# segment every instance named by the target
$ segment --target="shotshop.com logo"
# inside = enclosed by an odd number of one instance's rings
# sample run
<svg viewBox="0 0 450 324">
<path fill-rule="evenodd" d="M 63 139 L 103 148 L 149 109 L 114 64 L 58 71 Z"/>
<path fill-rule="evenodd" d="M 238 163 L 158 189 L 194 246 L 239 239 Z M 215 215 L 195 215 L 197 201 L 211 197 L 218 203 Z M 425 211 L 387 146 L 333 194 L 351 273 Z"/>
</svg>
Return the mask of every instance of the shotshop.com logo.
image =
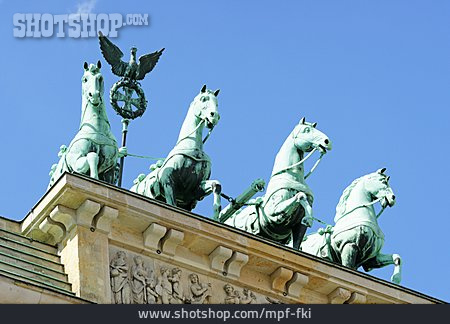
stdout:
<svg viewBox="0 0 450 324">
<path fill-rule="evenodd" d="M 118 36 L 118 30 L 124 26 L 149 26 L 149 14 L 128 14 L 124 15 L 116 13 L 106 14 L 89 14 L 80 13 L 55 15 L 46 13 L 42 14 L 36 13 L 17 13 L 13 15 L 13 36 L 20 38 L 28 37 L 33 38 L 47 38 L 55 36 L 61 38 L 65 37 L 76 38 L 83 38 L 96 37 L 100 31 L 106 36 L 113 38 Z"/>
</svg>

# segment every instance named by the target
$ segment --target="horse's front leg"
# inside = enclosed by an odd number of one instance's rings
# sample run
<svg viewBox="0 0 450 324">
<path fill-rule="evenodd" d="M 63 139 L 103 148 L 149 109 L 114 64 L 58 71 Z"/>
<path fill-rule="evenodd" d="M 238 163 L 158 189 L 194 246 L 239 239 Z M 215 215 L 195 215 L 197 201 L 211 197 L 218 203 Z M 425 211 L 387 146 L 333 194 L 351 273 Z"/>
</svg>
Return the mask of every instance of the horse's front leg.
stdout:
<svg viewBox="0 0 450 324">
<path fill-rule="evenodd" d="M 391 281 L 399 285 L 401 281 L 401 259 L 400 255 L 396 254 L 380 254 L 375 257 L 366 261 L 363 265 L 363 269 L 368 272 L 375 268 L 379 268 L 384 267 L 388 265 L 394 264 L 394 271 L 391 277 Z"/>
<path fill-rule="evenodd" d="M 95 152 L 90 152 L 86 154 L 86 159 L 89 166 L 90 173 L 90 177 L 97 179 L 99 178 L 98 171 L 98 167 L 99 157 L 97 153 Z"/>
<path fill-rule="evenodd" d="M 77 141 L 70 145 L 67 153 L 67 161 L 70 166 L 75 172 L 83 174 L 89 174 L 91 178 L 99 179 L 98 170 L 99 156 L 96 152 L 96 147 L 90 141 L 85 139 L 82 139 Z"/>
<path fill-rule="evenodd" d="M 280 193 L 273 195 L 265 207 L 266 214 L 270 215 L 274 223 L 277 224 L 289 222 L 293 224 L 292 231 L 292 247 L 295 249 L 299 249 L 304 236 L 308 227 L 311 227 L 313 221 L 312 214 L 312 208 L 307 199 L 307 195 L 303 192 L 299 192 L 292 197 L 287 199 L 286 198 L 287 191 L 280 191 Z M 288 220 L 291 216 L 297 215 L 299 206 L 303 207 L 304 214 L 300 223 L 295 219 Z"/>
<path fill-rule="evenodd" d="M 213 200 L 214 198 L 213 207 L 213 218 L 214 220 L 218 220 L 221 209 L 221 185 L 219 181 L 215 180 L 205 180 L 201 182 L 201 189 L 204 193 L 205 197 L 206 196 L 212 193 L 213 193 Z"/>
<path fill-rule="evenodd" d="M 97 153 L 95 152 L 89 152 L 85 156 L 81 156 L 77 158 L 73 167 L 74 171 L 78 173 L 85 174 L 89 173 L 90 177 L 97 179 L 98 179 L 98 164 L 99 158 Z"/>
<path fill-rule="evenodd" d="M 306 196 L 303 192 L 299 192 L 289 199 L 285 199 L 283 195 L 278 195 L 276 194 L 272 196 L 270 201 L 266 204 L 265 209 L 266 214 L 270 215 L 274 222 L 277 223 L 285 222 L 287 215 L 291 215 L 296 212 L 299 206 L 301 205 L 302 201 L 306 201 Z"/>
</svg>

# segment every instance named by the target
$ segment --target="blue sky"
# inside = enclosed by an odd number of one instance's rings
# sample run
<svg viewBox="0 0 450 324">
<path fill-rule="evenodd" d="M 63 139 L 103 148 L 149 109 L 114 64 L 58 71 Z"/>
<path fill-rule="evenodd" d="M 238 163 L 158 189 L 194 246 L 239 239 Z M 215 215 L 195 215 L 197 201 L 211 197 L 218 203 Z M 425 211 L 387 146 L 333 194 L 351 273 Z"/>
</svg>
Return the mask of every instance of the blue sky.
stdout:
<svg viewBox="0 0 450 324">
<path fill-rule="evenodd" d="M 386 166 L 398 203 L 380 217 L 380 225 L 386 236 L 384 253 L 399 253 L 404 261 L 402 285 L 450 302 L 450 256 L 447 232 L 450 227 L 450 214 L 447 207 L 450 180 L 448 135 L 450 115 L 450 5 L 448 1 L 195 1 L 97 1 L 92 3 L 93 13 L 149 13 L 150 25 L 139 27 L 126 26 L 119 30 L 119 37 L 113 40 L 126 54 L 130 46 L 137 45 L 139 55 L 165 47 L 165 51 L 154 71 L 142 83 L 150 104 L 144 116 L 132 122 L 129 128 L 128 149 L 131 154 L 165 156 L 175 143 L 189 104 L 204 83 L 211 89 L 220 88 L 219 105 L 221 119 L 204 148 L 213 161 L 212 178 L 222 182 L 224 192 L 235 197 L 256 178 L 269 178 L 274 158 L 283 141 L 302 117 L 318 122 L 318 128 L 327 134 L 333 142 L 333 148 L 308 181 L 315 194 L 314 216 L 332 223 L 336 205 L 343 190 L 353 179 Z M 76 132 L 80 117 L 82 64 L 102 59 L 96 39 L 49 38 L 45 39 L 13 38 L 13 13 L 40 13 L 63 14 L 76 12 L 79 1 L 15 1 L 1 0 L 0 5 L 0 28 L 2 72 L 0 76 L 2 158 L 0 162 L 0 215 L 21 220 L 47 189 L 49 167 L 56 162 L 59 145 L 68 144 Z M 125 166 L 124 187 L 129 188 L 137 174 L 147 172 L 150 161 L 128 157 Z M 107 108 L 114 134 L 120 139 L 120 119 L 108 104 Z M 195 211 L 207 217 L 212 213 L 212 199 L 204 199 Z M 117 79 L 107 68 L 103 68 L 107 90 Z M 392 272 L 392 266 L 370 273 L 387 280 Z"/>
</svg>

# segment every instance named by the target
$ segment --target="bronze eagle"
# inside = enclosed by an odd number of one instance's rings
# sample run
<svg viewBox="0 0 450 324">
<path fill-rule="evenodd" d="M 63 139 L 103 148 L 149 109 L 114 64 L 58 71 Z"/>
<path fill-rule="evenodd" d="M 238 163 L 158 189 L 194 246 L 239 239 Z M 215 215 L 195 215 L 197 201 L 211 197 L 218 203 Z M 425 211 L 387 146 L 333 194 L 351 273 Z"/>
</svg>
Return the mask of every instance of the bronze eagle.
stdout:
<svg viewBox="0 0 450 324">
<path fill-rule="evenodd" d="M 143 80 L 146 74 L 153 70 L 161 55 L 164 50 L 164 48 L 158 51 L 140 56 L 137 64 L 136 57 L 137 48 L 132 46 L 130 59 L 128 63 L 122 60 L 123 55 L 122 51 L 105 36 L 99 31 L 99 42 L 101 51 L 105 59 L 111 66 L 112 71 L 115 75 L 132 80 Z"/>
</svg>

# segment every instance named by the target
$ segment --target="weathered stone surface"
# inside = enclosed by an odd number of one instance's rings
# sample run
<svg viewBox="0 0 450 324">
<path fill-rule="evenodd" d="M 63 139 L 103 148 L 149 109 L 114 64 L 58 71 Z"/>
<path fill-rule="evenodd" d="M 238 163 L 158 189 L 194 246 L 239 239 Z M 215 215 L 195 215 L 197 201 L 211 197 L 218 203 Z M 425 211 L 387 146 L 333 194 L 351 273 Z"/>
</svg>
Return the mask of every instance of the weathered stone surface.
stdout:
<svg viewBox="0 0 450 324">
<path fill-rule="evenodd" d="M 230 259 L 227 260 L 225 266 L 225 270 L 228 276 L 232 278 L 238 279 L 240 276 L 241 271 L 243 267 L 247 264 L 249 258 L 248 255 L 240 252 L 239 252 L 234 251 Z"/>
<path fill-rule="evenodd" d="M 278 292 L 285 293 L 286 291 L 286 283 L 291 279 L 293 275 L 293 271 L 289 269 L 283 267 L 279 267 L 277 270 L 272 273 L 270 277 L 272 282 L 272 289 Z"/>
<path fill-rule="evenodd" d="M 339 287 L 334 290 L 328 295 L 329 301 L 332 304 L 342 304 L 349 299 L 351 294 L 348 290 L 341 287 Z"/>
<path fill-rule="evenodd" d="M 209 254 L 209 258 L 211 266 L 211 269 L 220 273 L 226 272 L 225 271 L 225 263 L 231 258 L 232 254 L 232 250 L 223 246 L 219 246 L 215 249 Z"/>
<path fill-rule="evenodd" d="M 111 299 L 109 272 L 109 260 L 108 239 L 106 235 L 100 232 L 91 232 L 89 228 L 78 226 L 67 241 L 66 245 L 61 250 L 61 260 L 64 265 L 73 289 L 77 296 L 98 303 L 110 303 Z"/>
<path fill-rule="evenodd" d="M 309 277 L 305 275 L 298 272 L 295 272 L 292 278 L 289 282 L 286 283 L 288 296 L 289 295 L 295 298 L 299 298 L 300 296 L 301 291 L 304 286 L 308 284 L 309 280 Z"/>
<path fill-rule="evenodd" d="M 103 183 L 84 176 L 65 174 L 50 190 L 21 224 L 22 233 L 46 241 L 52 237 L 39 229 L 40 225 L 57 206 L 72 209 L 78 216 L 80 207 L 86 217 L 76 219 L 72 229 L 65 233 L 58 247 L 72 290 L 79 296 L 93 302 L 108 303 L 120 301 L 126 303 L 150 303 L 154 302 L 175 303 L 189 302 L 202 303 L 214 302 L 225 303 L 439 303 L 440 301 L 414 291 L 314 257 L 234 229 L 213 221 Z M 97 230 L 91 231 L 92 221 L 102 209 L 111 211 L 110 223 L 105 228 L 111 231 Z M 111 279 L 122 272 L 127 274 L 120 280 L 127 280 L 128 284 L 124 294 L 118 294 L 119 284 L 112 288 Z M 115 258 L 120 250 L 125 261 Z M 96 207 L 87 212 L 86 203 Z"/>
<path fill-rule="evenodd" d="M 350 297 L 346 302 L 346 303 L 351 304 L 365 304 L 367 300 L 366 296 L 362 294 L 357 292 L 353 292 Z"/>
<path fill-rule="evenodd" d="M 0 300 L 2 303 L 17 304 L 82 304 L 89 303 L 89 301 L 83 300 L 73 296 L 66 295 L 30 284 L 24 283 L 17 280 L 0 275 Z"/>
<path fill-rule="evenodd" d="M 156 223 L 152 223 L 144 232 L 143 234 L 144 242 L 144 246 L 151 249 L 156 250 L 160 249 L 160 240 L 163 238 L 167 231 L 167 228 Z"/>
<path fill-rule="evenodd" d="M 175 255 L 176 248 L 181 244 L 184 238 L 184 233 L 181 231 L 170 229 L 167 233 L 165 237 L 163 237 L 161 245 L 162 247 L 162 252 L 167 254 L 171 256 Z"/>
<path fill-rule="evenodd" d="M 173 264 L 110 246 L 110 269 L 112 297 L 112 303 L 128 303 L 147 304 L 158 303 L 169 304 L 192 303 L 214 303 L 218 304 L 225 303 L 241 304 L 262 303 L 269 303 L 265 296 L 248 289 L 228 284 L 224 281 L 209 277 L 203 274 L 177 266 Z M 141 272 L 139 273 L 135 263 L 139 257 L 142 261 Z M 121 270 L 124 276 L 119 275 Z"/>
</svg>

